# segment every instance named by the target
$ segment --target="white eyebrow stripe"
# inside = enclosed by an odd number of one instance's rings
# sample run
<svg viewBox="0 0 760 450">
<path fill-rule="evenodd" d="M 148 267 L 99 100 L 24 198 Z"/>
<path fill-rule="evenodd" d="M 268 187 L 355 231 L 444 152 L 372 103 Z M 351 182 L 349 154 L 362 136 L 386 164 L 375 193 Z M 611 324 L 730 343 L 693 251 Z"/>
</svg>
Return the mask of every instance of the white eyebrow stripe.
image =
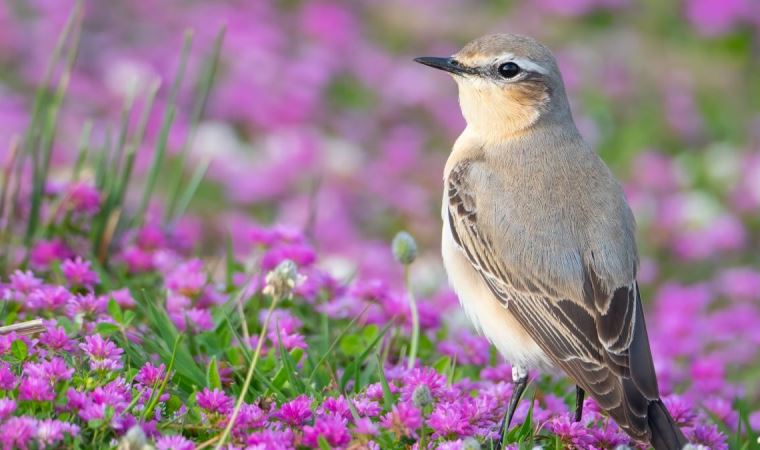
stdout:
<svg viewBox="0 0 760 450">
<path fill-rule="evenodd" d="M 522 68 L 528 71 L 540 73 L 546 75 L 550 72 L 542 66 L 541 66 L 530 60 L 522 58 L 517 57 L 510 60 L 515 63 Z"/>
</svg>

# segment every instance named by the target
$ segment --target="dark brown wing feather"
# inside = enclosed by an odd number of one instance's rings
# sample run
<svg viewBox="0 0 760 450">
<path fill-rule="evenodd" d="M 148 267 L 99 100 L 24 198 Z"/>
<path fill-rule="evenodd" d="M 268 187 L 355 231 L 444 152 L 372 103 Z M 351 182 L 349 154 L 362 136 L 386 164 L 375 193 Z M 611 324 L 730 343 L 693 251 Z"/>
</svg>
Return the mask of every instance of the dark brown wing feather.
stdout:
<svg viewBox="0 0 760 450">
<path fill-rule="evenodd" d="M 633 279 L 629 286 L 621 286 L 613 292 L 606 292 L 594 271 L 587 267 L 584 287 L 585 299 L 561 298 L 551 286 L 506 268 L 494 251 L 488 236 L 479 226 L 474 191 L 467 186 L 468 161 L 463 161 L 449 174 L 447 187 L 449 225 L 455 241 L 495 295 L 557 366 L 561 368 L 599 404 L 624 429 L 634 438 L 646 440 L 651 436 L 647 418 L 650 402 L 658 400 L 659 396 L 637 285 Z"/>
</svg>

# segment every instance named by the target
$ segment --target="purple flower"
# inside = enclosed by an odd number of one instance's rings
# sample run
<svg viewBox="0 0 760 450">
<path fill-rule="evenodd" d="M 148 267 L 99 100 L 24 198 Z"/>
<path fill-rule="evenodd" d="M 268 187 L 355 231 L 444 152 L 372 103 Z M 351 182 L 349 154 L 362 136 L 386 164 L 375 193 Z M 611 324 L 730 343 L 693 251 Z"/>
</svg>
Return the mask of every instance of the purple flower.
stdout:
<svg viewBox="0 0 760 450">
<path fill-rule="evenodd" d="M 107 307 L 107 302 L 105 298 L 88 293 L 88 294 L 74 296 L 70 298 L 65 308 L 68 317 L 75 320 L 78 318 L 83 318 L 89 320 L 93 320 L 106 311 Z"/>
<path fill-rule="evenodd" d="M 179 435 L 172 435 L 168 436 L 162 436 L 156 440 L 156 450 L 192 450 L 195 448 L 195 444 L 191 441 Z"/>
<path fill-rule="evenodd" d="M 330 397 L 324 400 L 321 407 L 318 411 L 319 414 L 326 413 L 330 413 L 337 416 L 342 417 L 348 420 L 351 418 L 351 413 L 350 408 L 348 402 L 343 395 L 336 397 Z"/>
<path fill-rule="evenodd" d="M 361 396 L 355 398 L 352 400 L 355 408 L 359 416 L 366 417 L 375 417 L 382 412 L 382 408 L 378 402 L 371 399 L 367 396 Z"/>
<path fill-rule="evenodd" d="M 37 427 L 36 440 L 40 443 L 41 447 L 52 446 L 58 443 L 64 439 L 64 433 L 75 437 L 79 432 L 79 426 L 53 419 L 47 419 L 36 422 Z"/>
<path fill-rule="evenodd" d="M 423 418 L 420 410 L 408 402 L 400 402 L 393 406 L 392 411 L 383 416 L 381 423 L 382 426 L 396 434 L 397 437 L 407 436 L 412 437 L 416 436 L 416 430 L 422 426 Z"/>
<path fill-rule="evenodd" d="M 420 368 L 414 368 L 403 376 L 401 382 L 401 401 L 412 401 L 415 390 L 419 387 L 422 386 L 428 387 L 430 394 L 435 399 L 440 399 L 443 395 L 446 389 L 446 378 L 434 369 L 429 367 L 424 367 Z"/>
<path fill-rule="evenodd" d="M 738 23 L 744 20 L 747 15 L 750 11 L 750 3 L 746 0 L 690 0 L 686 2 L 687 8 L 686 15 L 696 28 L 703 34 L 709 36 L 723 34 L 729 32 Z"/>
<path fill-rule="evenodd" d="M 282 430 L 264 430 L 252 433 L 247 436 L 246 443 L 254 449 L 279 450 L 292 450 L 294 447 L 293 443 L 294 439 L 293 431 L 289 429 Z"/>
<path fill-rule="evenodd" d="M 436 436 L 441 437 L 457 436 L 458 437 L 466 437 L 472 435 L 474 431 L 471 421 L 477 414 L 471 403 L 466 398 L 459 402 L 452 402 L 440 403 L 436 405 L 426 423 L 433 429 Z"/>
<path fill-rule="evenodd" d="M 595 439 L 588 429 L 583 423 L 571 421 L 567 415 L 555 417 L 545 425 L 550 431 L 558 436 L 565 444 L 569 444 L 581 448 L 586 448 L 593 443 Z"/>
<path fill-rule="evenodd" d="M 166 370 L 166 366 L 162 363 L 157 367 L 148 362 L 138 371 L 139 372 L 135 375 L 134 380 L 146 386 L 151 387 L 163 380 Z"/>
<path fill-rule="evenodd" d="M 61 380 L 69 380 L 74 372 L 74 369 L 68 367 L 63 359 L 59 357 L 55 357 L 49 361 L 45 361 L 38 363 L 29 362 L 24 365 L 24 374 L 32 378 L 39 378 L 44 379 L 53 384 Z"/>
<path fill-rule="evenodd" d="M 377 425 L 368 417 L 362 417 L 355 421 L 354 430 L 353 430 L 355 434 L 367 435 L 374 436 L 378 434 L 379 432 Z"/>
<path fill-rule="evenodd" d="M 46 324 L 47 330 L 39 336 L 39 342 L 53 351 L 69 351 L 74 348 L 71 339 L 69 339 L 64 328 L 59 326 L 57 326 Z"/>
<path fill-rule="evenodd" d="M 728 446 L 726 442 L 726 438 L 718 429 L 717 425 L 711 424 L 697 424 L 693 427 L 684 429 L 684 433 L 689 441 L 692 443 L 705 445 L 712 450 L 727 450 Z"/>
<path fill-rule="evenodd" d="M 68 207 L 77 212 L 90 215 L 97 213 L 100 207 L 101 199 L 100 193 L 92 186 L 84 182 L 76 182 L 78 183 L 73 183 L 68 187 L 68 191 L 66 195 L 66 202 Z"/>
<path fill-rule="evenodd" d="M 748 418 L 751 429 L 755 432 L 760 432 L 760 410 L 759 410 L 750 414 Z"/>
<path fill-rule="evenodd" d="M 49 241 L 43 240 L 37 241 L 32 248 L 30 252 L 30 263 L 35 268 L 47 268 L 52 261 L 59 261 L 71 257 L 71 252 L 60 239 L 54 239 Z"/>
<path fill-rule="evenodd" d="M 0 441 L 6 449 L 17 448 L 24 449 L 28 448 L 37 431 L 37 420 L 31 417 L 25 416 L 19 417 L 10 417 L 0 428 Z"/>
<path fill-rule="evenodd" d="M 303 440 L 305 444 L 315 448 L 319 447 L 319 438 L 322 437 L 334 448 L 339 448 L 343 447 L 349 443 L 351 439 L 347 426 L 347 419 L 331 414 L 326 414 L 316 418 L 313 426 L 307 425 L 303 427 Z"/>
<path fill-rule="evenodd" d="M 112 291 L 108 294 L 110 298 L 113 298 L 114 300 L 121 308 L 126 309 L 132 308 L 137 305 L 128 288 L 121 289 Z"/>
<path fill-rule="evenodd" d="M 99 277 L 97 273 L 91 269 L 91 263 L 88 261 L 82 260 L 79 256 L 74 259 L 68 259 L 61 264 L 61 271 L 68 281 L 70 285 L 90 289 L 99 283 Z"/>
<path fill-rule="evenodd" d="M 24 271 L 16 270 L 10 275 L 8 289 L 5 295 L 5 300 L 16 301 L 14 302 L 25 303 L 28 295 L 42 286 L 43 284 L 42 280 L 36 278 L 31 271 Z"/>
<path fill-rule="evenodd" d="M 30 294 L 28 296 L 25 307 L 32 310 L 56 311 L 66 305 L 73 295 L 63 286 L 53 286 L 47 285 L 35 290 Z"/>
<path fill-rule="evenodd" d="M 7 398 L 0 398 L 0 421 L 3 421 L 14 413 L 17 407 L 16 403 L 13 399 Z"/>
<path fill-rule="evenodd" d="M 167 275 L 165 283 L 167 287 L 174 292 L 189 297 L 193 297 L 199 294 L 203 288 L 207 283 L 207 276 L 204 271 L 203 262 L 198 259 L 193 259 L 180 265 Z"/>
<path fill-rule="evenodd" d="M 121 253 L 121 258 L 126 265 L 130 273 L 142 273 L 150 271 L 154 268 L 154 256 L 152 251 L 144 250 L 138 247 L 126 247 Z"/>
<path fill-rule="evenodd" d="M 55 393 L 50 382 L 44 378 L 36 377 L 23 377 L 18 389 L 20 400 L 43 401 L 52 401 L 55 397 Z"/>
<path fill-rule="evenodd" d="M 307 395 L 301 395 L 290 401 L 282 404 L 278 411 L 273 416 L 292 426 L 299 426 L 312 416 L 311 405 L 312 401 Z"/>
<path fill-rule="evenodd" d="M 11 390 L 15 388 L 16 382 L 16 378 L 11 369 L 8 363 L 0 362 L 0 389 L 5 390 Z"/>
<path fill-rule="evenodd" d="M 205 410 L 207 413 L 211 413 L 224 415 L 229 413 L 232 411 L 234 404 L 234 399 L 226 395 L 223 391 L 218 389 L 210 390 L 208 388 L 204 388 L 204 390 L 196 395 L 196 399 L 198 406 Z"/>
<path fill-rule="evenodd" d="M 78 345 L 87 355 L 90 359 L 89 363 L 92 370 L 97 370 L 114 371 L 122 368 L 121 356 L 124 351 L 112 342 L 97 334 L 89 336 L 85 336 L 85 342 Z"/>
</svg>

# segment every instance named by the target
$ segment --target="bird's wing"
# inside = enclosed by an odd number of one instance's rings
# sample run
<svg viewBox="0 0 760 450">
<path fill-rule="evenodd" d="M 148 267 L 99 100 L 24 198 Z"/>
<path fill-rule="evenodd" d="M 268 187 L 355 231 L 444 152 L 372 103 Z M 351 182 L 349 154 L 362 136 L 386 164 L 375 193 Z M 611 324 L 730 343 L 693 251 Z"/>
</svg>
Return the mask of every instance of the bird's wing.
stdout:
<svg viewBox="0 0 760 450">
<path fill-rule="evenodd" d="M 523 268 L 508 267 L 493 246 L 491 239 L 497 236 L 498 230 L 489 230 L 489 225 L 478 222 L 478 191 L 467 184 L 471 163 L 465 160 L 454 166 L 447 179 L 448 219 L 453 238 L 496 297 L 502 303 L 557 366 L 561 368 L 625 429 L 633 436 L 643 439 L 647 438 L 647 410 L 650 402 L 659 398 L 658 390 L 637 286 L 634 280 L 610 293 L 606 292 L 600 280 L 589 264 L 585 273 L 584 298 L 566 298 L 544 280 L 529 275 L 529 271 Z"/>
</svg>

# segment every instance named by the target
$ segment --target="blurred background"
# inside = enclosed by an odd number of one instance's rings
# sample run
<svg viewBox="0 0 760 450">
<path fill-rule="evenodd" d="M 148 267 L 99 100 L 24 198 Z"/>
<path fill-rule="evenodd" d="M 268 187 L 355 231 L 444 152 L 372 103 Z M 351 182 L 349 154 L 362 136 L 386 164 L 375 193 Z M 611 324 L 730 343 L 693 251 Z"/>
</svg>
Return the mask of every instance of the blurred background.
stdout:
<svg viewBox="0 0 760 450">
<path fill-rule="evenodd" d="M 412 275 L 422 296 L 449 295 L 439 259 L 441 176 L 448 151 L 464 124 L 458 108 L 455 85 L 450 78 L 411 62 L 416 55 L 450 55 L 466 42 L 489 32 L 525 33 L 546 43 L 558 56 L 578 128 L 622 180 L 638 221 L 642 260 L 641 283 L 654 318 L 650 333 L 657 342 L 658 370 L 666 385 L 669 371 L 685 371 L 705 383 L 701 392 L 723 389 L 726 376 L 752 399 L 758 400 L 760 314 L 760 4 L 754 0 L 547 0 L 525 1 L 418 0 L 242 1 L 133 0 L 129 1 L 85 1 L 81 43 L 59 123 L 52 164 L 62 180 L 68 179 L 85 121 L 92 120 L 91 148 L 106 148 L 118 133 L 119 118 L 132 99 L 129 126 L 136 127 L 152 84 L 162 80 L 136 162 L 137 175 L 146 173 L 160 135 L 162 117 L 187 30 L 192 30 L 192 46 L 168 142 L 168 175 L 183 170 L 182 183 L 189 183 L 195 167 L 209 167 L 186 218 L 174 223 L 211 255 L 229 235 L 241 255 L 252 245 L 250 235 L 261 225 L 277 224 L 307 230 L 319 252 L 321 263 L 339 276 L 355 273 L 401 283 L 400 268 L 393 263 L 388 243 L 396 232 L 404 228 L 413 234 L 423 250 Z M 23 133 L 31 112 L 34 90 L 44 78 L 45 66 L 74 3 L 68 0 L 4 0 L 0 6 L 0 159 L 5 161 L 12 136 Z M 212 50 L 215 35 L 224 25 L 226 32 L 216 80 L 203 117 L 194 128 L 192 114 L 202 76 L 202 61 Z M 180 152 L 191 136 L 186 165 L 179 164 Z M 675 356 L 692 363 L 668 367 L 666 363 Z M 163 192 L 174 175 L 158 180 Z"/>
</svg>

